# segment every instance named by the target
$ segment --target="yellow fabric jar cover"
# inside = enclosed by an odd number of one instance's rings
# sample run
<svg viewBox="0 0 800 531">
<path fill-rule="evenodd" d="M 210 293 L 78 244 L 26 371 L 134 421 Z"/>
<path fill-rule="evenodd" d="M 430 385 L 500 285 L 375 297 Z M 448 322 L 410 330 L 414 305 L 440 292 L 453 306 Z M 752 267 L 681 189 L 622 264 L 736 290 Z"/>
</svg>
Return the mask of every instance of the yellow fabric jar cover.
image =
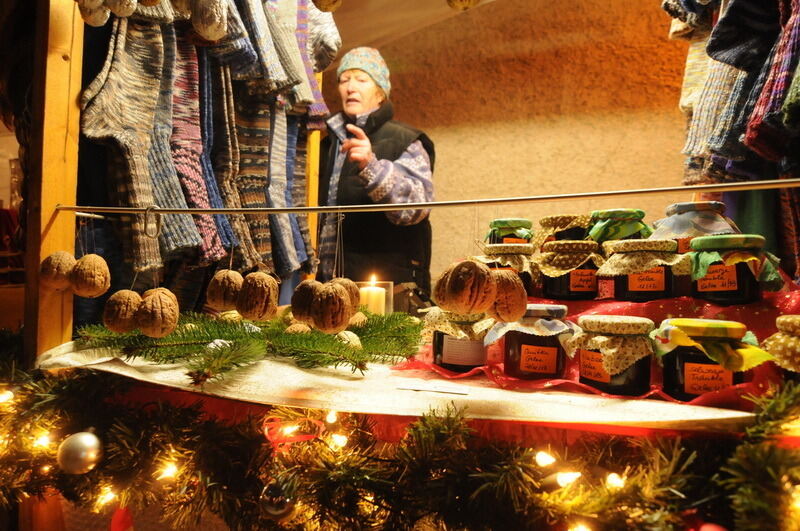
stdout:
<svg viewBox="0 0 800 531">
<path fill-rule="evenodd" d="M 577 227 L 588 229 L 592 218 L 588 215 L 557 215 L 553 216 L 548 216 L 544 217 L 539 220 L 540 230 L 535 233 L 532 242 L 535 249 L 540 249 L 544 243 L 548 241 L 549 238 L 554 237 L 555 233 Z"/>
<path fill-rule="evenodd" d="M 446 311 L 438 307 L 433 307 L 426 311 L 423 322 L 425 329 L 429 331 L 439 331 L 449 335 L 458 339 L 483 340 L 486 333 L 495 323 L 494 319 L 487 317 L 484 313 L 476 314 L 458 314 Z"/>
<path fill-rule="evenodd" d="M 800 372 L 800 315 L 786 315 L 776 318 L 776 325 L 779 331 L 765 339 L 762 344 L 763 348 L 775 357 L 776 363 L 781 367 L 796 372 Z"/>
<path fill-rule="evenodd" d="M 591 260 L 599 268 L 604 262 L 604 258 L 598 253 L 600 245 L 593 241 L 583 240 L 562 240 L 560 241 L 551 241 L 544 244 L 542 248 L 542 253 L 534 256 L 534 263 L 540 272 L 549 277 L 559 277 L 565 275 Z"/>
<path fill-rule="evenodd" d="M 655 325 L 652 320 L 640 317 L 608 315 L 588 315 L 579 317 L 578 324 L 581 329 L 566 342 L 567 353 L 573 358 L 578 349 L 598 351 L 602 354 L 604 369 L 611 375 L 619 374 L 641 359 L 653 354 L 653 346 L 648 334 L 653 330 Z"/>
<path fill-rule="evenodd" d="M 597 275 L 602 276 L 617 276 L 640 273 L 661 266 L 670 266 L 673 274 L 684 276 L 691 274 L 691 261 L 688 256 L 677 253 L 677 242 L 670 239 L 632 239 L 630 240 L 611 240 L 603 243 L 603 249 L 607 257 L 606 261 L 599 269 Z"/>
</svg>

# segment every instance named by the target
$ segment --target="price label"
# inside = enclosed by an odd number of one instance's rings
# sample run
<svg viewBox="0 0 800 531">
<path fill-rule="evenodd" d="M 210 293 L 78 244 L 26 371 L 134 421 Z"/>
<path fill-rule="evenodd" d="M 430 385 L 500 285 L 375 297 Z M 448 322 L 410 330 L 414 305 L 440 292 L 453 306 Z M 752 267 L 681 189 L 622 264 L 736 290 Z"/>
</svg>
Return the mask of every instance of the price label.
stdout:
<svg viewBox="0 0 800 531">
<path fill-rule="evenodd" d="M 554 347 L 546 347 L 531 345 L 521 345 L 520 370 L 527 372 L 547 374 L 552 374 L 556 372 L 557 364 L 557 357 L 558 349 Z"/>
<path fill-rule="evenodd" d="M 506 244 L 525 244 L 529 243 L 529 241 L 525 239 L 512 237 L 504 237 L 503 239 L 503 243 Z"/>
<path fill-rule="evenodd" d="M 580 363 L 580 373 L 582 377 L 599 382 L 610 383 L 611 377 L 604 368 L 602 363 L 603 359 L 601 353 L 594 351 L 579 349 Z"/>
<path fill-rule="evenodd" d="M 442 362 L 455 365 L 476 366 L 485 365 L 486 361 L 486 352 L 482 341 L 459 339 L 448 336 L 443 337 Z"/>
<path fill-rule="evenodd" d="M 738 289 L 736 265 L 728 266 L 721 264 L 710 265 L 705 276 L 697 281 L 697 287 L 698 291 L 703 292 L 733 291 Z"/>
<path fill-rule="evenodd" d="M 595 270 L 587 269 L 577 269 L 569 272 L 570 287 L 570 291 L 581 292 L 589 292 L 597 290 L 597 279 Z"/>
<path fill-rule="evenodd" d="M 640 273 L 628 275 L 628 291 L 640 291 L 651 292 L 664 291 L 665 287 L 665 271 L 664 267 L 659 266 Z"/>
<path fill-rule="evenodd" d="M 676 240 L 678 245 L 677 248 L 677 253 L 682 254 L 686 253 L 691 251 L 690 243 L 693 238 L 680 238 Z"/>
<path fill-rule="evenodd" d="M 684 368 L 684 392 L 699 395 L 707 392 L 716 391 L 731 386 L 733 381 L 733 373 L 718 365 L 714 365 L 693 363 L 685 363 Z"/>
</svg>

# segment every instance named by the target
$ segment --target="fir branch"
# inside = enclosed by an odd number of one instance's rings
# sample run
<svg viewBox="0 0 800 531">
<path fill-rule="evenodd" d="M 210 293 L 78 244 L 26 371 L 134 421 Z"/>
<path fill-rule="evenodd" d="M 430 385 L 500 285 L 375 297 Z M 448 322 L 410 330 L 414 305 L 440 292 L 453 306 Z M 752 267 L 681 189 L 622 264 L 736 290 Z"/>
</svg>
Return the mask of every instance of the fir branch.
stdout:
<svg viewBox="0 0 800 531">
<path fill-rule="evenodd" d="M 249 365 L 263 358 L 265 349 L 263 344 L 260 340 L 254 338 L 250 339 L 242 339 L 234 341 L 216 340 L 203 348 L 198 355 L 189 360 L 187 375 L 191 378 L 193 385 L 201 385 L 207 381 L 222 379 L 226 373 L 241 367 Z"/>
<path fill-rule="evenodd" d="M 756 405 L 756 422 L 746 430 L 748 439 L 755 442 L 779 435 L 784 431 L 784 424 L 800 421 L 800 384 L 792 381 L 788 381 L 779 387 L 773 387 L 766 393 L 760 396 L 752 396 L 746 397 Z"/>
</svg>

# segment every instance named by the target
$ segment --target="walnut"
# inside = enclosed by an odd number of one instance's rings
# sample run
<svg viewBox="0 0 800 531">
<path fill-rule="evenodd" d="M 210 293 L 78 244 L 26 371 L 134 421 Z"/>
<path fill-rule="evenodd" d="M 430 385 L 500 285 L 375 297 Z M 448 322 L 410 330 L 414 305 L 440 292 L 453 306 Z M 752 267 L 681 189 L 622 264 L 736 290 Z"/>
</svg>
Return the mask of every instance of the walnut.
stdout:
<svg viewBox="0 0 800 531">
<path fill-rule="evenodd" d="M 337 278 L 334 278 L 329 282 L 343 286 L 347 290 L 350 297 L 351 311 L 356 312 L 360 304 L 360 292 L 358 286 L 351 279 L 341 277 Z"/>
<path fill-rule="evenodd" d="M 350 346 L 352 348 L 360 350 L 363 349 L 360 339 L 354 332 L 349 331 L 345 330 L 340 332 L 336 334 L 335 339 L 346 345 Z"/>
<path fill-rule="evenodd" d="M 261 272 L 255 272 L 249 274 L 245 277 L 237 298 L 236 309 L 244 318 L 259 321 L 267 320 L 274 316 L 277 310 L 279 289 L 277 281 L 271 275 Z"/>
<path fill-rule="evenodd" d="M 291 305 L 293 317 L 298 321 L 310 324 L 314 321 L 311 316 L 311 308 L 317 291 L 322 287 L 322 283 L 315 280 L 304 280 L 296 287 L 291 299 Z"/>
<path fill-rule="evenodd" d="M 94 254 L 87 254 L 78 259 L 71 273 L 70 277 L 73 291 L 76 295 L 87 298 L 96 298 L 106 293 L 110 286 L 110 272 L 106 262 L 101 256 Z"/>
<path fill-rule="evenodd" d="M 235 310 L 230 310 L 228 311 L 222 312 L 217 316 L 217 320 L 223 321 L 236 322 L 242 321 L 242 316 Z"/>
<path fill-rule="evenodd" d="M 437 282 L 434 291 L 434 296 L 437 303 L 442 309 L 459 314 L 473 314 L 486 312 L 494 301 L 496 293 L 496 282 L 489 268 L 483 264 L 471 261 L 463 261 L 448 268 Z"/>
<path fill-rule="evenodd" d="M 136 328 L 135 314 L 142 301 L 142 297 L 137 292 L 130 290 L 121 290 L 114 293 L 105 303 L 103 315 L 103 324 L 110 330 L 114 332 L 121 333 L 130 332 Z"/>
<path fill-rule="evenodd" d="M 342 0 L 312 0 L 314 4 L 320 11 L 327 12 L 333 12 L 337 10 L 342 4 Z"/>
<path fill-rule="evenodd" d="M 488 314 L 498 321 L 507 322 L 511 322 L 516 321 L 523 317 L 527 308 L 527 294 L 521 280 L 516 272 L 507 270 L 495 270 L 491 272 L 497 285 L 495 302 L 488 310 Z"/>
<path fill-rule="evenodd" d="M 367 318 L 364 313 L 359 311 L 352 315 L 349 320 L 348 327 L 360 327 L 364 326 L 367 322 Z"/>
<path fill-rule="evenodd" d="M 292 334 L 311 333 L 311 328 L 307 325 L 303 323 L 296 323 L 291 325 L 285 329 L 285 333 Z"/>
<path fill-rule="evenodd" d="M 162 290 L 154 290 L 150 295 L 146 295 L 142 300 L 135 314 L 135 321 L 137 326 L 143 334 L 149 337 L 158 338 L 166 336 L 175 330 L 179 316 L 179 308 L 174 298 L 169 296 L 162 287 Z"/>
<path fill-rule="evenodd" d="M 337 333 L 345 329 L 348 325 L 349 319 L 352 313 L 350 306 L 350 297 L 346 289 L 339 284 L 325 283 L 315 292 L 315 296 L 311 307 L 311 317 L 315 328 L 325 333 Z"/>
<path fill-rule="evenodd" d="M 72 271 L 77 261 L 72 254 L 64 251 L 57 251 L 44 259 L 41 264 L 39 281 L 43 287 L 51 290 L 60 291 L 67 289 L 71 286 L 70 277 Z"/>
<path fill-rule="evenodd" d="M 143 299 L 155 293 L 162 293 L 168 296 L 174 301 L 176 305 L 179 305 L 178 300 L 176 296 L 173 292 L 166 288 L 162 287 L 159 287 L 147 290 L 146 290 L 142 296 Z"/>
<path fill-rule="evenodd" d="M 236 271 L 224 269 L 216 272 L 209 283 L 206 292 L 206 300 L 208 305 L 215 310 L 222 312 L 224 311 L 233 310 L 236 306 L 238 295 L 244 280 L 241 274 Z"/>
</svg>

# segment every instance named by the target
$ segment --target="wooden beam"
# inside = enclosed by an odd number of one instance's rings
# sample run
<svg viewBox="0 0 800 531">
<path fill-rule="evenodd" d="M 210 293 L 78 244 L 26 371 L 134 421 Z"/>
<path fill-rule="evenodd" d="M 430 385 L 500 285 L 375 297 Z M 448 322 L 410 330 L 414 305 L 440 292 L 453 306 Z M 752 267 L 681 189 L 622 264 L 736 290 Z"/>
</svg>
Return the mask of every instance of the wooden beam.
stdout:
<svg viewBox="0 0 800 531">
<path fill-rule="evenodd" d="M 320 147 L 321 135 L 320 131 L 309 131 L 307 138 L 306 182 L 307 190 L 307 206 L 318 206 L 319 163 L 320 157 Z M 312 213 L 307 215 L 312 247 L 317 248 L 318 214 Z M 319 86 L 322 87 L 323 78 L 322 73 L 317 73 L 316 76 Z"/>
<path fill-rule="evenodd" d="M 30 175 L 26 176 L 27 198 L 26 292 L 25 297 L 25 350 L 29 366 L 44 351 L 72 339 L 72 294 L 63 292 L 57 293 L 40 289 L 38 276 L 39 264 L 43 258 L 58 250 L 74 252 L 75 213 L 57 212 L 54 207 L 58 204 L 76 204 L 80 108 L 78 102 L 81 86 L 83 23 L 76 3 L 72 0 L 37 0 L 37 44 L 33 85 L 33 122 L 30 152 L 31 158 Z"/>
</svg>

